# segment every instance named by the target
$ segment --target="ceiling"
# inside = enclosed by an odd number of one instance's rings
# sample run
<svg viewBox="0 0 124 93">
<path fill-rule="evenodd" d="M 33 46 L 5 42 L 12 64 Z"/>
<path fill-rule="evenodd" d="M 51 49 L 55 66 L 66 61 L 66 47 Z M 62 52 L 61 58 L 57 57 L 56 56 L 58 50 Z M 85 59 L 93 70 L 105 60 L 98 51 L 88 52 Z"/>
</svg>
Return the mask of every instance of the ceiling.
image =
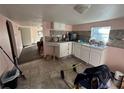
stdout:
<svg viewBox="0 0 124 93">
<path fill-rule="evenodd" d="M 67 24 L 80 24 L 92 22 L 99 21 L 107 20 L 117 18 L 124 17 L 124 5 L 110 4 L 97 4 L 91 5 L 91 7 L 85 12 L 81 14 L 75 11 L 73 8 L 76 5 L 72 4 L 45 4 L 31 5 L 23 4 L 25 5 L 20 5 L 14 4 L 16 5 L 0 5 L 0 13 L 8 17 L 14 21 L 15 21 L 22 25 L 30 26 L 35 25 L 35 26 L 40 25 L 41 25 L 42 21 L 43 20 L 48 21 L 52 21 L 61 22 Z"/>
</svg>

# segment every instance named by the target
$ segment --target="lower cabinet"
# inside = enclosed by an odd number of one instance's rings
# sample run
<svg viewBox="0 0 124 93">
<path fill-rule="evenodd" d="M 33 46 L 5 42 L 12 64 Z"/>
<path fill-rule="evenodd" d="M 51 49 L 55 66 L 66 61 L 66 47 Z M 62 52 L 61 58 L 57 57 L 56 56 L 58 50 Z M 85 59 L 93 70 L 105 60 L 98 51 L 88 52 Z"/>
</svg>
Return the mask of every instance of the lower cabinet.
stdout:
<svg viewBox="0 0 124 93">
<path fill-rule="evenodd" d="M 87 63 L 89 63 L 90 55 L 90 48 L 82 45 L 80 50 L 81 54 L 80 52 L 81 60 L 82 60 L 86 62 Z"/>
<path fill-rule="evenodd" d="M 63 57 L 67 56 L 72 54 L 72 42 L 66 42 L 64 43 L 60 43 L 59 46 L 57 46 L 55 50 L 56 56 L 60 58 Z"/>
<path fill-rule="evenodd" d="M 81 45 L 80 43 L 72 42 L 74 43 L 70 42 L 66 42 L 64 43 L 59 43 L 59 47 L 58 45 L 55 50 L 56 56 L 60 58 L 63 57 L 70 55 L 73 55 L 78 58 L 86 62 L 87 63 L 92 64 L 90 65 L 97 66 L 103 64 L 104 64 L 105 60 L 105 56 L 106 52 L 105 54 L 106 49 L 100 49 L 94 48 L 87 46 Z"/>
<path fill-rule="evenodd" d="M 85 46 L 80 44 L 81 43 L 73 43 L 73 53 L 72 54 L 76 57 L 86 62 L 87 63 L 88 63 L 94 66 L 97 66 L 105 63 L 105 59 L 106 55 L 105 57 L 106 52 L 105 54 L 106 50 L 107 49 L 101 49 L 90 47 Z"/>
<path fill-rule="evenodd" d="M 68 54 L 71 55 L 72 55 L 72 49 L 73 45 L 72 47 L 72 42 L 68 42 Z"/>
<path fill-rule="evenodd" d="M 103 49 L 103 50 L 91 48 L 90 57 L 89 65 L 90 64 L 94 66 L 98 66 L 104 64 L 105 62 L 106 54 L 105 56 L 106 52 L 105 54 L 106 50 L 107 49 Z"/>
<path fill-rule="evenodd" d="M 72 55 L 76 56 L 75 55 L 75 43 L 73 41 L 72 46 Z"/>
<path fill-rule="evenodd" d="M 59 47 L 60 55 L 60 57 L 68 56 L 68 43 L 61 43 Z"/>
<path fill-rule="evenodd" d="M 94 66 L 98 66 L 100 63 L 101 55 L 101 51 L 99 51 L 95 49 L 91 49 L 90 55 L 90 59 L 89 64 L 90 64 Z"/>
<path fill-rule="evenodd" d="M 76 58 L 81 58 L 80 49 L 81 51 L 81 44 L 75 43 L 74 44 L 74 56 L 78 57 Z"/>
</svg>

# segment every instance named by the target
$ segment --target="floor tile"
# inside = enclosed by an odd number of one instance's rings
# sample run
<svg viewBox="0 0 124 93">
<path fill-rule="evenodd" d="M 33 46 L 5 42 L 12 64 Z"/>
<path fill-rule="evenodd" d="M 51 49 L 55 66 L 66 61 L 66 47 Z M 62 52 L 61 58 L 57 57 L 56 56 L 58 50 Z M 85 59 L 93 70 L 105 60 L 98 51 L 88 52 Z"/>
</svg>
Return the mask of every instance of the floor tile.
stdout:
<svg viewBox="0 0 124 93">
<path fill-rule="evenodd" d="M 82 72 L 88 67 L 89 67 L 91 66 L 84 63 L 84 62 L 78 59 L 71 57 L 67 57 L 69 58 L 65 58 L 60 60 L 53 61 L 53 60 L 46 61 L 48 60 L 41 59 L 35 60 L 28 63 L 27 63 L 20 65 L 20 67 L 23 72 L 27 78 L 27 80 L 26 81 L 20 80 L 18 80 L 18 87 L 16 88 L 22 89 L 26 89 L 24 88 L 31 89 L 69 89 L 69 88 L 65 82 L 61 79 L 60 71 L 63 70 L 67 70 L 63 72 L 65 72 L 65 80 L 70 83 L 69 84 L 73 85 L 74 80 L 77 74 L 73 71 L 72 66 L 73 64 L 77 64 L 82 63 L 76 68 L 78 72 Z"/>
</svg>

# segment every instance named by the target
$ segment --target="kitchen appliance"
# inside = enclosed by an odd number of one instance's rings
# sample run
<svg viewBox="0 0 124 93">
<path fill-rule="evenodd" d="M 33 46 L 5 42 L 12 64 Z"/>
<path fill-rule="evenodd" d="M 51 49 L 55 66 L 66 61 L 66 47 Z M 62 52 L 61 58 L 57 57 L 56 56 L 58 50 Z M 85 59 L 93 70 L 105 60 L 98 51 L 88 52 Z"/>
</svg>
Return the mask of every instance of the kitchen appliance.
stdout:
<svg viewBox="0 0 124 93">
<path fill-rule="evenodd" d="M 52 37 L 52 41 L 54 42 L 58 42 L 59 41 L 58 37 Z"/>
<path fill-rule="evenodd" d="M 65 41 L 66 37 L 66 35 L 64 33 L 62 36 L 62 40 Z"/>
<path fill-rule="evenodd" d="M 77 34 L 74 32 L 70 32 L 68 33 L 69 37 L 69 41 L 76 41 L 77 39 Z"/>
</svg>

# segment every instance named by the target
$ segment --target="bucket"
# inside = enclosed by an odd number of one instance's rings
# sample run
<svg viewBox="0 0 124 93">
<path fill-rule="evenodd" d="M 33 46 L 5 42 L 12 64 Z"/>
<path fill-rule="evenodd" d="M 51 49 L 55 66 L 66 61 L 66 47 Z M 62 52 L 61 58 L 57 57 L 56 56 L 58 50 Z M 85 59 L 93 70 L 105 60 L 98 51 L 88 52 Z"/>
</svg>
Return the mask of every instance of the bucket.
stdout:
<svg viewBox="0 0 124 93">
<path fill-rule="evenodd" d="M 118 71 L 116 71 L 115 74 L 114 78 L 114 82 L 117 87 L 117 88 L 121 88 L 122 82 L 123 82 L 124 74 L 122 72 Z"/>
</svg>

